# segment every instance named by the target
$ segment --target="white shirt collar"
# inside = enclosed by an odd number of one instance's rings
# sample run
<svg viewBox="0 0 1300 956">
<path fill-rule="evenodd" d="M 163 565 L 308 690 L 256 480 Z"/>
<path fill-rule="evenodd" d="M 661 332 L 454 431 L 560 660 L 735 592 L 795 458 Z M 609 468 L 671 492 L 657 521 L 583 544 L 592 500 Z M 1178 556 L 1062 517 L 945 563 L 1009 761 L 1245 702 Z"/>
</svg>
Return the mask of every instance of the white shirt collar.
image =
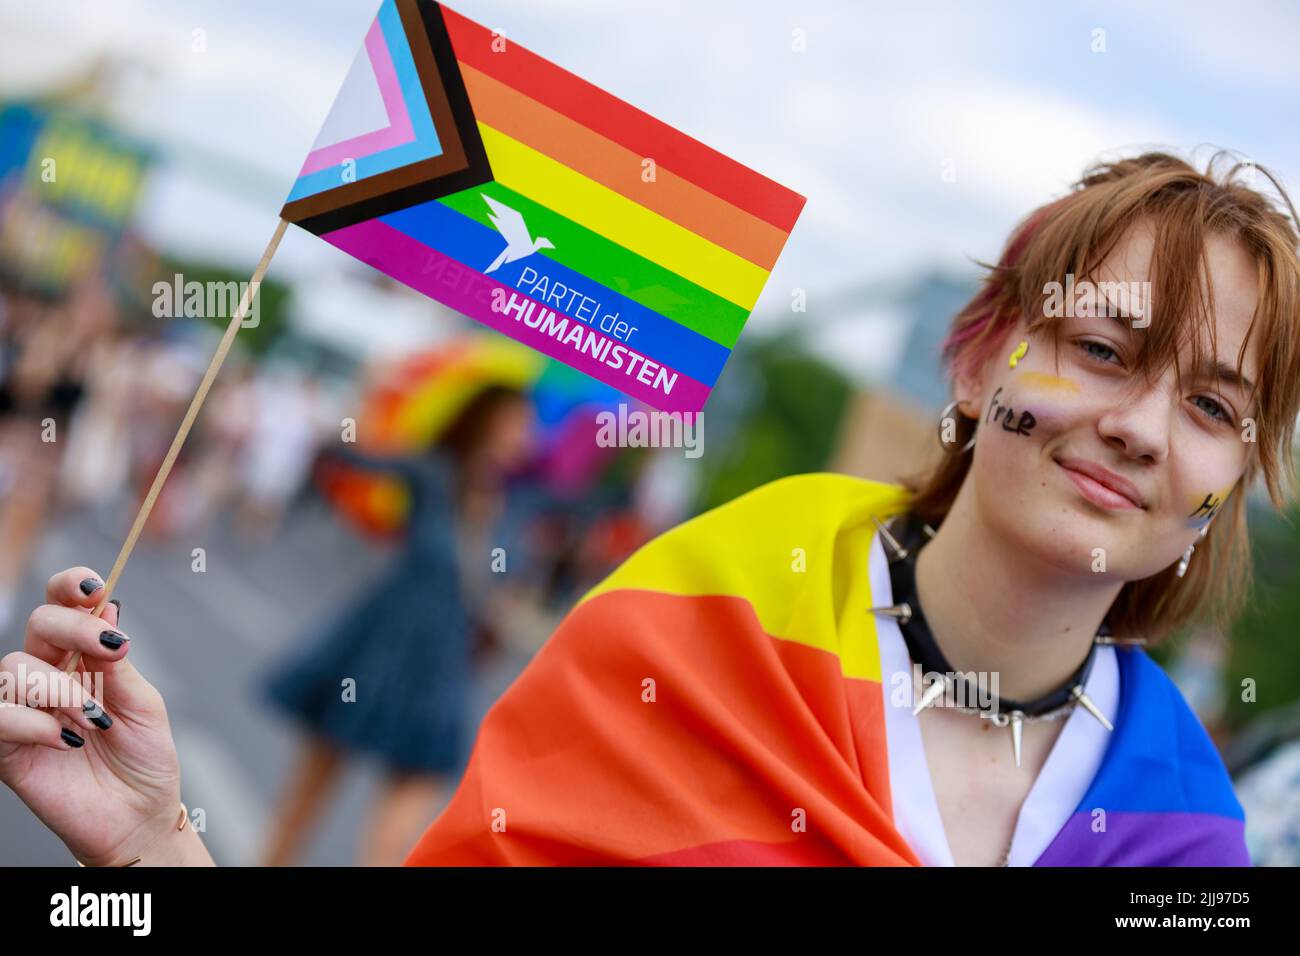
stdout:
<svg viewBox="0 0 1300 956">
<path fill-rule="evenodd" d="M 926 866 L 954 866 L 952 854 L 946 837 L 927 762 L 918 718 L 913 715 L 912 663 L 896 620 L 882 615 L 875 618 L 880 658 L 892 806 L 896 828 Z M 1019 812 L 1007 863 L 1011 866 L 1031 866 L 1053 841 L 1078 806 L 1100 766 L 1112 734 L 1081 707 L 1074 708 Z M 1114 726 L 1119 704 L 1119 671 L 1113 645 L 1100 646 L 1085 688 L 1089 697 Z M 877 530 L 872 539 L 869 567 L 872 600 L 875 607 L 893 603 L 887 558 Z M 894 694 L 907 702 L 906 706 L 891 706 Z"/>
</svg>

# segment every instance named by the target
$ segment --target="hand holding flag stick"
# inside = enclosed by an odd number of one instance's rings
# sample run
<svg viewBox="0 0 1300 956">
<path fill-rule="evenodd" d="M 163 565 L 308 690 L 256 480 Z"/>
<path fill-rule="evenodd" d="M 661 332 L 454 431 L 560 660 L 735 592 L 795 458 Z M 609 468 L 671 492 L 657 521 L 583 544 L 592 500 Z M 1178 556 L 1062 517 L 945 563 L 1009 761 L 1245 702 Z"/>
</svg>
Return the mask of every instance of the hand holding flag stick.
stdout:
<svg viewBox="0 0 1300 956">
<path fill-rule="evenodd" d="M 271 260 L 277 249 L 288 223 L 281 218 L 204 375 L 148 492 L 137 513 L 132 526 L 105 582 L 102 595 L 93 612 L 94 616 L 100 617 L 109 602 L 117 582 L 193 424 L 247 314 Z M 75 671 L 82 657 L 81 651 L 74 652 L 64 670 L 68 675 Z"/>
<path fill-rule="evenodd" d="M 657 409 L 689 415 L 701 411 L 806 201 L 801 196 L 434 0 L 380 0 L 378 13 L 280 213 L 281 220 L 221 341 L 113 566 L 94 614 L 102 612 L 248 309 L 289 221 L 426 296 Z M 82 655 L 74 654 L 66 670 L 74 671 Z"/>
</svg>

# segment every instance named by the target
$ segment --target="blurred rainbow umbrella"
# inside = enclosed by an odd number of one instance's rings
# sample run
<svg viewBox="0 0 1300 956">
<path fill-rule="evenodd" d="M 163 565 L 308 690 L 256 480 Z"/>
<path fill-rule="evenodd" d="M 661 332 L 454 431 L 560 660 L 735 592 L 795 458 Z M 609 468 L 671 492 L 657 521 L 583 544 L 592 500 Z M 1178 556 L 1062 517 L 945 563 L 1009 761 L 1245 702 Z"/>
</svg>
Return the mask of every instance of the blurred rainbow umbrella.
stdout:
<svg viewBox="0 0 1300 956">
<path fill-rule="evenodd" d="M 399 456 L 423 453 L 484 387 L 506 385 L 527 393 L 534 401 L 539 429 L 539 456 L 533 471 L 545 485 L 558 494 L 573 494 L 590 485 L 617 449 L 598 448 L 594 440 L 596 412 L 630 400 L 613 388 L 506 338 L 473 336 L 403 359 L 366 388 L 358 421 L 359 449 L 370 454 Z M 409 504 L 407 490 L 400 480 L 332 460 L 323 463 L 317 476 L 323 492 L 348 520 L 366 533 L 387 538 L 402 529 Z"/>
</svg>

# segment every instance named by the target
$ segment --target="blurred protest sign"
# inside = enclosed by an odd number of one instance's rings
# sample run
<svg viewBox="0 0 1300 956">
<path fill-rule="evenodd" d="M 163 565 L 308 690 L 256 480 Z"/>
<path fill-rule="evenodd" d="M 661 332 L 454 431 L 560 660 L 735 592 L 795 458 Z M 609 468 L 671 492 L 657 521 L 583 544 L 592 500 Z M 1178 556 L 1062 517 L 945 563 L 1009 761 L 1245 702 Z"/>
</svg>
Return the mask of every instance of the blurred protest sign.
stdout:
<svg viewBox="0 0 1300 956">
<path fill-rule="evenodd" d="M 133 216 L 142 181 L 152 160 L 151 151 L 107 125 L 68 108 L 54 105 L 12 103 L 0 105 L 0 264 L 44 291 L 58 292 L 99 270 L 113 251 Z"/>
</svg>

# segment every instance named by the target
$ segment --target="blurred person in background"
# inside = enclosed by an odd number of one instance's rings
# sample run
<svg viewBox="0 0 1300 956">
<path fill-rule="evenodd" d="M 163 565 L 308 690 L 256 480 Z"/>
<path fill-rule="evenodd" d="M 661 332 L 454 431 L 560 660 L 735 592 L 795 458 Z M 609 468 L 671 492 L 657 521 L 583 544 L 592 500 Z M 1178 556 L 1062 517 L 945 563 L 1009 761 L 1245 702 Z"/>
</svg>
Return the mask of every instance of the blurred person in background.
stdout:
<svg viewBox="0 0 1300 956">
<path fill-rule="evenodd" d="M 264 544 L 275 535 L 293 498 L 304 485 L 327 428 L 331 425 L 326 407 L 326 395 L 317 376 L 285 365 L 272 365 L 261 370 L 253 385 L 252 423 L 247 436 L 240 477 L 243 490 L 240 507 L 236 517 L 236 527 L 249 544 Z"/>
<path fill-rule="evenodd" d="M 387 572 L 319 641 L 275 671 L 266 684 L 270 699 L 309 732 L 305 749 L 286 788 L 264 861 L 270 866 L 292 863 L 310 826 L 331 793 L 338 772 L 349 753 L 376 755 L 389 769 L 359 843 L 358 862 L 364 865 L 398 864 L 465 759 L 471 664 L 477 632 L 493 627 L 491 552 L 505 504 L 503 481 L 532 452 L 533 406 L 518 390 L 492 385 L 477 393 L 422 457 L 379 459 L 349 451 L 338 455 L 346 462 L 401 477 L 410 495 L 409 517 L 404 547 Z"/>
<path fill-rule="evenodd" d="M 117 535 L 120 506 L 129 487 L 131 460 L 129 452 L 140 380 L 137 371 L 142 352 L 138 339 L 125 335 L 116 335 L 92 346 L 85 381 L 85 396 L 74 416 L 68 447 L 62 463 L 61 488 L 71 502 L 92 510 L 102 530 Z"/>
<path fill-rule="evenodd" d="M 133 372 L 137 375 L 132 401 L 129 440 L 131 505 L 118 515 L 128 523 L 148 493 L 203 372 L 203 360 L 198 344 L 185 337 L 185 331 L 179 323 L 173 323 L 158 336 L 140 340 Z M 184 523 L 187 473 L 193 453 L 188 444 L 180 450 L 172 474 L 177 480 L 165 483 L 141 535 L 142 540 L 167 541 Z"/>
<path fill-rule="evenodd" d="M 256 368 L 252 359 L 244 358 L 233 368 L 227 363 L 226 373 L 215 382 L 203 416 L 199 435 L 189 439 L 196 444 L 189 484 L 191 501 L 187 525 L 192 530 L 202 530 L 241 492 L 241 478 L 258 410 L 256 379 Z"/>
<path fill-rule="evenodd" d="M 1233 767 L 1236 790 L 1247 814 L 1247 840 L 1255 866 L 1300 867 L 1300 700 L 1255 720 L 1233 742 L 1228 751 L 1229 766 Z"/>
</svg>

